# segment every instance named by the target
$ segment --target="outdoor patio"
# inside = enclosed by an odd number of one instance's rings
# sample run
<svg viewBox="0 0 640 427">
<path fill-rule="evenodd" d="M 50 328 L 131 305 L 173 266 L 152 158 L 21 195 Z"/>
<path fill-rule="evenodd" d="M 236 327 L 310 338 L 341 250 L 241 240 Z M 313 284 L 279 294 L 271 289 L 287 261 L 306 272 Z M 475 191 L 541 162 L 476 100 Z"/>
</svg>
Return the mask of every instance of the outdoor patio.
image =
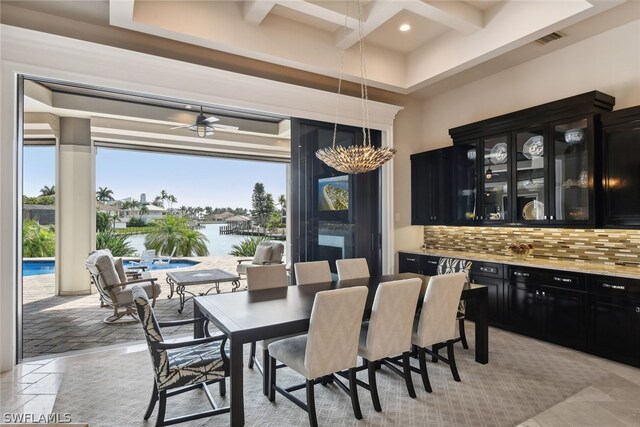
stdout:
<svg viewBox="0 0 640 427">
<path fill-rule="evenodd" d="M 140 325 L 136 323 L 113 325 L 105 324 L 102 320 L 114 311 L 109 307 L 100 308 L 99 294 L 80 296 L 54 296 L 54 274 L 27 276 L 23 281 L 23 358 L 27 359 L 67 352 L 135 342 L 144 339 Z M 163 290 L 156 303 L 155 311 L 160 320 L 172 320 L 192 318 L 193 306 L 191 301 L 186 302 L 184 313 L 178 314 L 179 300 L 177 294 L 167 300 L 170 290 L 165 278 L 168 271 L 181 271 L 216 268 L 235 273 L 238 258 L 229 256 L 191 257 L 200 263 L 192 267 L 169 270 L 158 270 L 150 272 L 152 276 L 157 278 Z M 192 334 L 191 324 L 179 327 L 162 329 L 165 337 L 172 338 Z M 189 291 L 196 293 L 205 292 L 211 285 L 187 287 Z M 228 282 L 220 284 L 221 292 L 231 292 L 232 285 Z M 240 289 L 244 289 L 246 283 L 243 278 Z"/>
</svg>

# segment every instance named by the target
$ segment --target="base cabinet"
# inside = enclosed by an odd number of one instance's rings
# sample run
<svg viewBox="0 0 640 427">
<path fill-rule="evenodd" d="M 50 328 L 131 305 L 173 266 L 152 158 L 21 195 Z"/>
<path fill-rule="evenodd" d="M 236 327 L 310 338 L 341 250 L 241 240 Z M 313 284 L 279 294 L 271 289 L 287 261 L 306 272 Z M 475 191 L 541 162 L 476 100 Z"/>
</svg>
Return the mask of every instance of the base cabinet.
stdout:
<svg viewBox="0 0 640 427">
<path fill-rule="evenodd" d="M 490 325 L 590 353 L 634 366 L 640 367 L 640 279 L 634 279 L 567 272 L 475 261 L 472 265 L 470 281 L 488 286 L 488 317 Z M 436 274 L 439 257 L 400 252 L 400 272 L 412 272 L 431 276 Z M 474 320 L 474 304 L 468 304 L 466 314 L 467 319 Z"/>
</svg>

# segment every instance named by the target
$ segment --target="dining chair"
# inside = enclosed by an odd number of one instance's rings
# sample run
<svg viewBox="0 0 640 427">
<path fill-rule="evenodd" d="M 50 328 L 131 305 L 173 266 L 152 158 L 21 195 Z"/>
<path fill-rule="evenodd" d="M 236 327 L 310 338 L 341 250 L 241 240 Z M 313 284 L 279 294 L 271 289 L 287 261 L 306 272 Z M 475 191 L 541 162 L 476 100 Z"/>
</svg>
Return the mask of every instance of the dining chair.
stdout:
<svg viewBox="0 0 640 427">
<path fill-rule="evenodd" d="M 184 325 L 202 321 L 202 318 L 163 322 L 158 322 L 146 292 L 142 286 L 136 285 L 132 287 L 133 298 L 144 333 L 154 368 L 154 387 L 144 420 L 149 419 L 158 401 L 159 405 L 155 426 L 164 426 L 212 416 L 229 412 L 229 407 L 218 407 L 215 402 L 207 386 L 218 382 L 221 397 L 226 394 L 225 378 L 229 376 L 229 361 L 225 351 L 226 335 L 212 337 L 208 334 L 207 321 L 204 328 L 205 337 L 187 341 L 165 342 L 160 328 Z M 166 398 L 202 387 L 212 407 L 211 410 L 165 420 Z"/>
<path fill-rule="evenodd" d="M 328 261 L 324 260 L 323 261 L 299 262 L 294 264 L 294 269 L 296 284 L 299 286 L 303 286 L 309 284 L 313 284 L 326 282 L 330 282 L 333 280 Z"/>
<path fill-rule="evenodd" d="M 248 292 L 277 288 L 283 288 L 288 286 L 288 282 L 286 272 L 286 266 L 283 264 L 276 264 L 272 265 L 252 265 L 247 267 L 246 271 Z M 263 376 L 263 393 L 268 396 L 269 390 L 269 379 L 268 364 L 269 358 L 268 345 L 280 337 L 263 340 L 262 343 L 263 355 L 262 360 L 262 364 L 256 359 L 256 342 L 251 342 L 249 362 L 248 365 L 249 369 L 253 369 L 254 364 Z"/>
<path fill-rule="evenodd" d="M 363 324 L 360 335 L 358 354 L 363 358 L 364 364 L 359 370 L 367 368 L 369 384 L 359 381 L 358 384 L 369 390 L 373 401 L 374 409 L 379 412 L 382 410 L 377 388 L 376 375 L 376 366 L 379 361 L 394 372 L 404 377 L 408 393 L 412 399 L 416 397 L 411 375 L 410 357 L 412 330 L 415 312 L 421 289 L 422 280 L 418 278 L 413 278 L 381 283 L 378 287 L 374 298 L 369 321 Z M 402 373 L 394 364 L 400 364 L 403 369 Z"/>
<path fill-rule="evenodd" d="M 473 261 L 460 259 L 441 257 L 438 262 L 436 273 L 437 275 L 464 272 L 466 275 L 466 283 L 469 283 L 469 276 Z M 460 341 L 464 349 L 469 349 L 466 337 L 465 325 L 466 311 L 466 301 L 459 301 L 457 318 L 458 322 L 459 337 L 456 338 L 455 342 Z"/>
<path fill-rule="evenodd" d="M 421 374 L 424 387 L 427 392 L 431 393 L 432 389 L 429 381 L 425 358 L 427 353 L 449 365 L 455 381 L 459 382 L 460 378 L 458 373 L 454 355 L 454 344 L 456 336 L 456 319 L 458 306 L 466 279 L 465 272 L 432 276 L 429 281 L 424 296 L 422 307 L 419 315 L 414 324 L 412 336 L 412 343 L 417 349 L 420 369 L 412 368 L 412 370 Z M 447 347 L 447 359 L 426 347 L 434 345 Z"/>
<path fill-rule="evenodd" d="M 341 259 L 336 261 L 336 266 L 339 280 L 345 280 L 361 278 L 366 278 L 370 277 L 370 274 L 366 258 L 355 258 L 353 259 Z"/>
<path fill-rule="evenodd" d="M 314 385 L 325 380 L 329 375 L 335 384 L 350 396 L 354 414 L 357 419 L 363 419 L 357 395 L 356 372 L 358 341 L 368 290 L 365 286 L 351 287 L 318 292 L 315 297 L 311 313 L 308 333 L 275 341 L 269 345 L 270 364 L 273 368 L 278 360 L 307 379 L 304 384 L 283 388 L 276 383 L 276 370 L 271 368 L 270 388 L 269 399 L 274 402 L 276 391 L 303 409 L 308 413 L 310 425 L 314 427 L 318 425 L 315 406 Z M 342 383 L 334 374 L 348 369 L 349 387 Z M 306 404 L 290 393 L 301 388 L 306 388 Z"/>
</svg>

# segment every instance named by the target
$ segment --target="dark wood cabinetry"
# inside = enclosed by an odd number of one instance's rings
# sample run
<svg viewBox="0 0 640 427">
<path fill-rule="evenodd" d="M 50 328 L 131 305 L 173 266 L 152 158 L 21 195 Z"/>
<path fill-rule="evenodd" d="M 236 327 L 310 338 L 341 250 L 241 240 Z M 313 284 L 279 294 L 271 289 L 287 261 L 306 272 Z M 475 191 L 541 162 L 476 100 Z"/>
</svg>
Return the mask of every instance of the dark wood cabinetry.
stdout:
<svg viewBox="0 0 640 427">
<path fill-rule="evenodd" d="M 546 270 L 509 266 L 506 298 L 507 316 L 508 327 L 512 330 L 577 349 L 586 349 L 587 333 L 586 293 L 583 275 Z"/>
<path fill-rule="evenodd" d="M 598 92 L 584 94 L 452 129 L 449 132 L 455 146 L 461 146 L 454 153 L 454 179 L 456 195 L 453 210 L 457 224 L 481 223 L 490 224 L 573 226 L 596 226 L 594 178 L 596 174 L 595 163 L 595 118 L 598 114 L 611 111 L 615 101 L 614 97 Z"/>
<path fill-rule="evenodd" d="M 452 150 L 451 147 L 418 154 L 411 156 L 411 177 L 412 225 L 446 225 L 451 223 L 451 211 L 453 204 L 451 196 L 451 174 Z"/>
<path fill-rule="evenodd" d="M 519 333 L 640 367 L 640 280 L 553 270 L 474 261 L 470 274 L 470 281 L 488 286 L 488 317 L 491 325 Z M 399 256 L 400 262 L 400 272 L 411 272 L 430 275 L 435 275 L 439 257 L 401 252 Z M 467 308 L 467 319 L 474 320 L 474 308 L 471 303 Z"/>
<path fill-rule="evenodd" d="M 603 209 L 603 222 L 605 227 L 629 228 L 640 228 L 640 154 L 640 107 L 634 107 L 605 114 L 601 116 L 602 126 L 602 146 L 600 152 L 602 171 L 602 184 L 604 201 L 602 205 Z"/>
</svg>

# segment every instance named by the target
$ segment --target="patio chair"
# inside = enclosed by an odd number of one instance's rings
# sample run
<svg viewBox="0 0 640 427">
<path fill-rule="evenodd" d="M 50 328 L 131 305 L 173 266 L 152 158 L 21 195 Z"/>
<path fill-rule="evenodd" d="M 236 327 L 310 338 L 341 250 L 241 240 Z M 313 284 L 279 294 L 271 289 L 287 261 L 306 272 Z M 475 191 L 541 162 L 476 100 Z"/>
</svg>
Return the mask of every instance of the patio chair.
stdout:
<svg viewBox="0 0 640 427">
<path fill-rule="evenodd" d="M 134 306 L 131 285 L 140 284 L 150 298 L 152 298 L 154 306 L 157 297 L 161 292 L 160 286 L 156 283 L 158 279 L 149 277 L 131 280 L 126 275 L 122 267 L 121 260 L 115 260 L 110 254 L 103 251 L 95 251 L 90 254 L 86 261 L 86 267 L 97 290 L 103 303 L 114 308 L 114 314 L 105 318 L 103 321 L 108 324 L 119 323 L 127 323 L 119 320 L 126 316 L 131 316 L 131 321 L 137 321 L 136 310 Z"/>
<path fill-rule="evenodd" d="M 141 253 L 139 261 L 129 261 L 130 265 L 135 267 L 139 267 L 144 266 L 145 268 L 153 264 L 156 260 L 156 255 L 155 257 L 156 251 L 152 249 L 150 250 L 145 250 Z"/>
<path fill-rule="evenodd" d="M 246 275 L 246 270 L 249 265 L 260 265 L 283 264 L 282 260 L 284 252 L 284 246 L 281 242 L 265 241 L 258 244 L 255 254 L 253 258 L 242 259 L 238 260 L 237 270 L 238 276 Z"/>
<path fill-rule="evenodd" d="M 205 337 L 188 341 L 166 342 L 162 335 L 161 327 L 177 326 L 189 324 L 203 320 L 199 318 L 164 322 L 158 322 L 151 306 L 145 289 L 138 285 L 132 287 L 133 299 L 144 332 L 154 369 L 154 386 L 150 402 L 143 420 L 149 419 L 158 401 L 159 405 L 156 421 L 156 426 L 170 425 L 208 417 L 229 412 L 229 407 L 217 407 L 207 385 L 218 382 L 221 397 L 226 394 L 225 378 L 229 376 L 229 361 L 225 351 L 226 335 L 211 337 L 205 321 L 204 331 Z M 210 410 L 165 420 L 167 398 L 176 395 L 199 388 L 203 390 L 212 408 Z M 219 345 L 214 342 L 220 341 Z"/>
<path fill-rule="evenodd" d="M 154 262 L 157 264 L 169 264 L 174 256 L 177 249 L 177 247 L 174 247 L 170 255 L 166 257 L 164 257 L 160 255 L 156 261 Z"/>
</svg>

